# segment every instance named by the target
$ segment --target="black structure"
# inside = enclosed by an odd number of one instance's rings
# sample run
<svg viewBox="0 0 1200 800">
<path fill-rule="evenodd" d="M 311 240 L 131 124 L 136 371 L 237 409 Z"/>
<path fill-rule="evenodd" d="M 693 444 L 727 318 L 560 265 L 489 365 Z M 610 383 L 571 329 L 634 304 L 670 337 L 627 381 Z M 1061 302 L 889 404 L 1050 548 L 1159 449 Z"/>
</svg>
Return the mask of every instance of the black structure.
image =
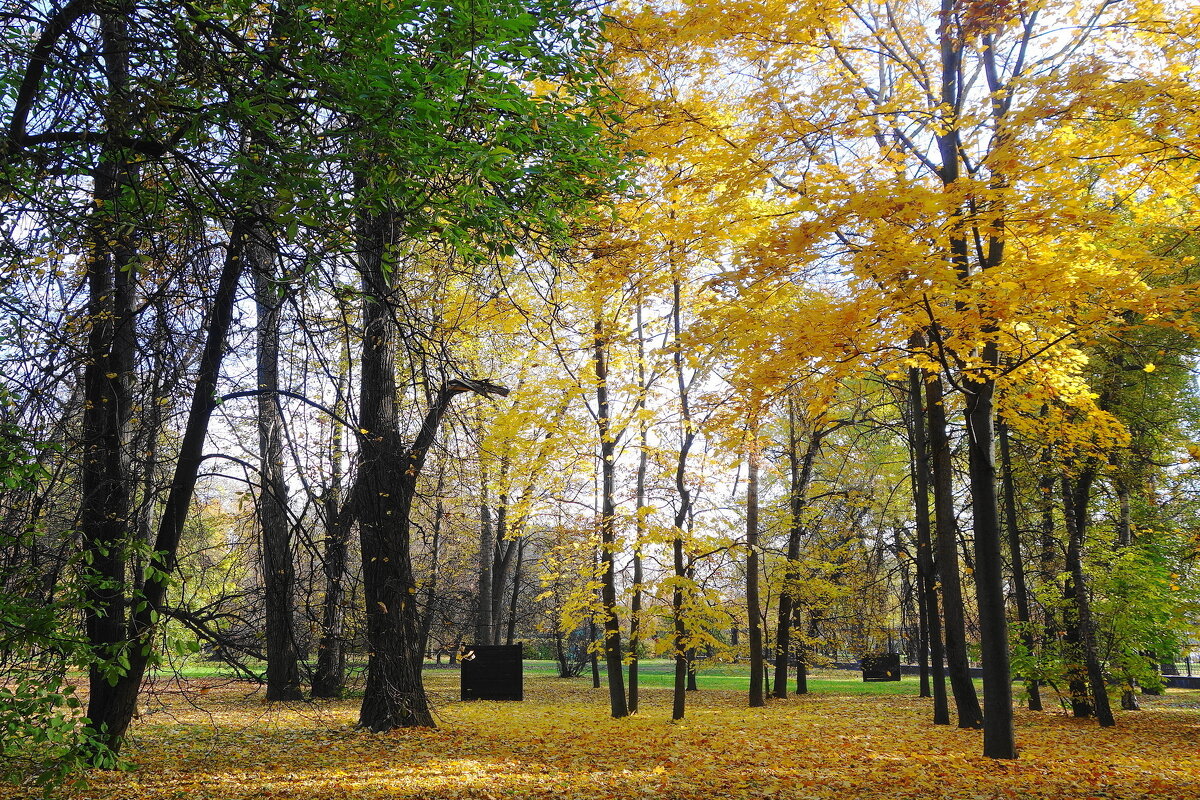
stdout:
<svg viewBox="0 0 1200 800">
<path fill-rule="evenodd" d="M 875 655 L 863 656 L 860 661 L 864 681 L 901 681 L 900 653 L 885 653 Z"/>
<path fill-rule="evenodd" d="M 460 656 L 460 687 L 462 700 L 523 700 L 523 644 L 510 645 L 493 645 L 465 646 Z"/>
</svg>

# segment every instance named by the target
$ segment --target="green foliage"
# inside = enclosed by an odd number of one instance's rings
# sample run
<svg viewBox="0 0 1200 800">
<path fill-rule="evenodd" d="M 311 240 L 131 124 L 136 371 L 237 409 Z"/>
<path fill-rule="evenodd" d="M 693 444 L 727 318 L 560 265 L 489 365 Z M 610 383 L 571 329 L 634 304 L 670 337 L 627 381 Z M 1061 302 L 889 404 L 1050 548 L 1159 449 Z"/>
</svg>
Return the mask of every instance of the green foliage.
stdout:
<svg viewBox="0 0 1200 800">
<path fill-rule="evenodd" d="M 597 88 L 600 67 L 595 34 L 599 22 L 566 1 L 534 5 L 518 0 L 496 0 L 488 4 L 416 2 L 366 4 L 350 1 L 331 4 L 325 12 L 336 57 L 310 66 L 331 111 L 344 123 L 332 142 L 334 156 L 355 173 L 355 210 L 390 213 L 406 239 L 437 239 L 470 258 L 512 254 L 515 241 L 564 233 L 572 213 L 602 200 L 611 191 L 619 160 L 602 126 L 611 100 Z"/>
<path fill-rule="evenodd" d="M 7 571 L 0 573 L 0 654 L 4 667 L 0 674 L 0 779 L 33 788 L 46 797 L 67 784 L 77 783 L 82 769 L 89 764 L 115 766 L 115 760 L 87 724 L 72 685 L 66 680 L 66 668 L 85 665 L 89 658 L 79 630 L 73 628 L 73 614 L 68 600 L 44 603 L 18 575 Z M 36 448 L 29 447 L 18 429 L 8 423 L 0 427 L 0 483 L 6 491 L 15 493 L 30 489 L 47 476 L 35 458 Z M 6 552 L 31 537 L 31 531 L 2 528 L 0 532 L 0 552 Z M 0 403 L 9 399 L 0 394 Z"/>
<path fill-rule="evenodd" d="M 111 768 L 118 765 L 116 757 L 107 749 L 100 736 L 86 725 L 79 700 L 63 676 L 21 670 L 14 681 L 0 688 L 0 778 L 16 784 L 34 788 L 44 797 L 48 797 L 64 786 L 83 786 L 82 772 L 89 767 Z"/>
<path fill-rule="evenodd" d="M 1174 661 L 1192 631 L 1196 610 L 1200 602 L 1200 584 L 1194 575 L 1181 574 L 1179 565 L 1189 563 L 1188 551 L 1196 549 L 1193 542 L 1175 532 L 1142 530 L 1131 545 L 1106 552 L 1093 548 L 1090 580 L 1095 596 L 1094 610 L 1098 621 L 1098 641 L 1108 660 L 1109 669 L 1123 684 L 1162 688 L 1157 665 L 1165 661 Z"/>
</svg>

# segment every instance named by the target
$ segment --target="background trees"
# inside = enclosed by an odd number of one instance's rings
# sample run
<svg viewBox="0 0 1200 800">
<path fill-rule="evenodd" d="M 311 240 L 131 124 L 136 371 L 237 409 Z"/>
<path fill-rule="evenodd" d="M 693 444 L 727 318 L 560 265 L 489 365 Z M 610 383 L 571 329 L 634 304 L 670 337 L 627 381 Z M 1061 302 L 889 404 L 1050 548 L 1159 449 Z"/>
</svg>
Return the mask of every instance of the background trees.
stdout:
<svg viewBox="0 0 1200 800">
<path fill-rule="evenodd" d="M 419 676 L 423 658 L 464 644 L 524 639 L 574 670 L 586 646 L 605 653 L 613 716 L 637 709 L 637 658 L 663 655 L 677 662 L 676 718 L 685 715 L 688 671 L 698 658 L 774 658 L 769 695 L 787 696 L 790 668 L 812 664 L 894 649 L 947 655 L 960 725 L 981 724 L 968 664 L 983 647 L 985 753 L 1012 757 L 1010 679 L 1061 692 L 1079 713 L 1105 715 L 1108 681 L 1120 681 L 1128 708 L 1194 626 L 1195 253 L 1195 121 L 1163 98 L 1190 98 L 1192 18 L 1151 4 L 907 3 L 620 5 L 606 21 L 576 3 L 187 4 L 77 0 L 55 5 L 14 3 L 3 51 L 3 357 L 14 489 L 4 508 L 5 599 L 66 609 L 79 631 L 63 649 L 12 645 L 11 664 L 85 668 L 96 762 L 118 747 L 142 681 L 172 639 L 240 663 L 265 656 L 270 699 L 340 693 L 347 662 L 368 661 L 362 724 L 375 730 L 431 722 Z"/>
</svg>

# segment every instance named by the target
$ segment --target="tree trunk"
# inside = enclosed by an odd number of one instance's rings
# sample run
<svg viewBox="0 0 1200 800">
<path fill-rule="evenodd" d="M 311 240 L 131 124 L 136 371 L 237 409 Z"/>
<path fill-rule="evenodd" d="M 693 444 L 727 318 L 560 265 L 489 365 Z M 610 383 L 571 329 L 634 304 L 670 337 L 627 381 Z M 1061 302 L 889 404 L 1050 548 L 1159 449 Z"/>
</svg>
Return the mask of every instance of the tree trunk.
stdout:
<svg viewBox="0 0 1200 800">
<path fill-rule="evenodd" d="M 430 552 L 430 565 L 424 593 L 425 600 L 421 618 L 421 640 L 420 649 L 423 655 L 427 655 L 429 650 L 428 644 L 434 618 L 436 599 L 440 576 L 441 536 L 446 517 L 444 499 L 446 470 L 443 462 L 439 461 L 438 466 L 436 486 L 434 490 L 434 511 L 429 548 Z"/>
<path fill-rule="evenodd" d="M 510 527 L 508 515 L 510 499 L 506 490 L 501 492 L 495 511 L 495 544 L 493 552 L 491 596 L 492 645 L 500 644 L 506 586 L 508 574 L 516 549 L 516 540 Z M 508 462 L 507 457 L 503 463 L 500 477 L 502 486 L 508 481 Z"/>
<path fill-rule="evenodd" d="M 154 569 L 148 571 L 141 601 L 133 612 L 128 648 L 129 667 L 101 695 L 89 699 L 88 715 L 91 729 L 102 732 L 102 742 L 114 753 L 118 752 L 135 711 L 140 686 L 153 650 L 152 638 L 156 624 L 164 611 L 167 587 L 177 564 L 177 552 L 203 457 L 203 446 L 212 412 L 216 407 L 216 388 L 233 314 L 237 288 L 242 272 L 242 255 L 251 227 L 247 220 L 238 217 L 234 222 L 212 307 L 205 327 L 207 331 L 198 369 L 197 378 L 174 472 L 155 541 Z"/>
<path fill-rule="evenodd" d="M 928 445 L 932 472 L 932 486 L 934 501 L 935 541 L 938 575 L 942 590 L 947 671 L 954 697 L 959 728 L 981 728 L 982 713 L 970 672 L 966 648 L 965 611 L 960 579 L 956 524 L 953 506 L 953 479 L 949 438 L 947 434 L 942 381 L 936 374 L 925 376 L 926 411 L 929 427 Z"/>
<path fill-rule="evenodd" d="M 807 676 L 807 649 L 802 641 L 797 641 L 794 649 L 796 656 L 796 687 L 795 694 L 803 695 L 808 693 Z M 803 614 L 799 605 L 793 605 L 793 626 L 796 632 L 802 631 Z"/>
<path fill-rule="evenodd" d="M 590 655 L 590 662 L 592 677 L 592 688 L 597 689 L 601 687 L 601 682 L 599 664 L 599 656 L 596 650 L 592 649 Z M 589 641 L 594 644 L 598 638 L 598 629 L 593 616 L 589 618 Z"/>
<path fill-rule="evenodd" d="M 344 452 L 342 426 L 335 421 L 331 441 L 330 482 L 323 501 L 326 530 L 322 567 L 325 584 L 325 594 L 322 600 L 322 617 L 316 667 L 312 681 L 312 697 L 317 698 L 340 698 L 344 690 L 345 676 L 345 648 L 343 638 L 343 625 L 344 581 L 346 573 L 347 555 L 354 512 L 354 496 L 344 497 L 342 467 L 342 459 Z M 344 415 L 343 391 L 346 384 L 345 373 L 339 377 L 335 410 L 339 417 Z M 348 369 L 348 356 L 342 369 Z"/>
<path fill-rule="evenodd" d="M 926 622 L 925 630 L 929 648 L 931 678 L 934 703 L 933 724 L 949 724 L 948 700 L 945 683 L 945 653 L 943 645 L 942 622 L 937 591 L 938 570 L 934 557 L 929 498 L 931 461 L 927 425 L 933 425 L 927 418 L 922 388 L 922 374 L 917 368 L 910 368 L 908 376 L 908 386 L 911 428 L 910 435 L 912 446 L 912 490 L 914 498 L 918 567 L 918 581 Z M 914 346 L 920 346 L 924 343 L 919 335 L 913 335 Z"/>
<path fill-rule="evenodd" d="M 747 547 L 746 592 L 749 631 L 750 669 L 749 707 L 761 707 L 765 705 L 763 689 L 764 661 L 763 634 L 759 592 L 758 518 L 759 506 L 758 494 L 760 455 L 757 443 L 752 436 L 749 446 L 749 459 L 747 492 L 746 533 Z"/>
<path fill-rule="evenodd" d="M 1027 583 L 1022 552 L 1016 502 L 1015 481 L 1011 458 L 1008 426 L 1000 416 L 997 420 L 997 432 L 1000 446 L 1003 493 L 1009 552 L 1012 568 L 1013 589 L 1018 621 L 1021 625 L 1021 640 L 1030 657 L 1034 657 L 1036 644 L 1034 637 L 1029 604 Z M 1042 711 L 1042 706 L 1039 682 L 1035 677 L 1027 681 L 1026 686 L 1029 695 L 1028 706 L 1030 710 Z"/>
<path fill-rule="evenodd" d="M 1083 569 L 1082 556 L 1091 486 L 1094 480 L 1094 472 L 1089 468 L 1074 481 L 1064 477 L 1064 511 L 1068 532 L 1067 567 L 1069 574 L 1067 595 L 1073 602 L 1078 632 L 1079 655 L 1083 658 L 1085 671 L 1091 690 L 1092 702 L 1099 724 L 1106 728 L 1115 724 L 1107 692 L 1106 683 L 1095 642 L 1095 631 Z"/>
<path fill-rule="evenodd" d="M 257 420 L 260 462 L 257 508 L 261 537 L 261 550 L 265 608 L 266 695 L 268 702 L 302 699 L 293 617 L 295 574 L 291 551 L 291 534 L 287 503 L 287 484 L 284 476 L 282 419 L 279 398 L 279 330 L 282 299 L 280 286 L 275 279 L 275 250 L 268 242 L 269 234 L 261 224 L 254 224 L 245 252 L 248 268 L 253 278 L 257 313 L 256 328 L 257 350 Z"/>
<path fill-rule="evenodd" d="M 516 552 L 513 573 L 513 583 L 510 598 L 506 635 L 506 644 L 512 647 L 515 637 L 519 595 L 521 586 L 525 541 L 523 536 L 515 540 Z"/>
<path fill-rule="evenodd" d="M 594 366 L 597 383 L 597 421 L 600 444 L 601 498 L 602 506 L 600 524 L 600 562 L 602 623 L 604 632 L 603 647 L 606 663 L 611 715 L 615 718 L 626 717 L 628 713 L 622 673 L 623 668 L 619 621 L 617 615 L 617 599 L 614 557 L 616 548 L 615 505 L 615 471 L 616 437 L 612 431 L 607 380 L 607 340 L 598 316 L 594 331 Z"/>
<path fill-rule="evenodd" d="M 493 631 L 492 604 L 493 584 L 493 564 L 496 548 L 490 504 L 488 497 L 488 477 L 485 470 L 481 477 L 481 501 L 479 507 L 480 517 L 479 574 L 475 639 L 477 645 L 492 645 Z"/>
<path fill-rule="evenodd" d="M 632 562 L 633 570 L 633 581 L 630 612 L 629 661 L 628 674 L 628 710 L 631 715 L 637 713 L 639 705 L 639 656 L 643 589 L 642 584 L 644 577 L 642 551 L 646 534 L 646 518 L 643 512 L 646 499 L 646 481 L 648 466 L 648 423 L 639 413 L 638 422 L 638 463 L 635 481 L 635 537 Z M 639 386 L 638 411 L 644 411 L 649 388 L 645 366 L 645 342 L 643 332 L 642 304 L 638 302 L 636 309 L 636 323 L 638 354 L 637 365 Z"/>
<path fill-rule="evenodd" d="M 1013 728 L 1011 674 L 1007 620 L 1005 610 L 1002 541 L 996 493 L 996 473 L 994 459 L 994 378 L 976 380 L 972 375 L 966 382 L 966 411 L 975 551 L 975 581 L 980 627 L 984 698 L 984 755 L 993 758 L 1016 758 Z M 994 369 L 998 361 L 995 343 L 988 343 L 983 350 L 984 363 Z"/>
<path fill-rule="evenodd" d="M 127 198 L 136 192 L 137 168 L 118 145 L 106 143 L 92 173 L 94 200 L 87 231 L 89 240 L 85 274 L 88 289 L 86 363 L 84 370 L 79 529 L 87 564 L 84 576 L 84 628 L 94 660 L 89 669 L 88 717 L 97 725 L 114 701 L 112 681 L 127 671 L 127 578 L 126 571 L 132 515 L 129 453 L 127 445 L 136 344 L 134 301 L 136 275 L 135 231 L 141 220 Z M 107 128 L 116 138 L 131 126 L 128 92 L 129 49 L 127 19 L 119 14 L 100 14 L 105 77 L 108 85 L 104 114 Z"/>
<path fill-rule="evenodd" d="M 413 456 L 424 457 L 405 448 L 400 438 L 395 382 L 397 335 L 396 321 L 389 304 L 393 278 L 399 271 L 394 252 L 397 222 L 390 213 L 365 214 L 358 224 L 359 255 L 363 289 L 359 461 L 355 494 L 360 537 L 368 651 L 367 679 L 358 725 L 376 732 L 412 726 L 434 727 L 421 676 L 420 624 L 409 542 L 409 516 L 417 474 L 406 474 Z"/>
<path fill-rule="evenodd" d="M 674 623 L 675 674 L 672 719 L 679 720 L 684 717 L 687 689 L 696 687 L 689 654 L 688 631 L 685 617 L 688 595 L 692 594 L 690 564 L 685 557 L 685 531 L 689 526 L 692 502 L 691 492 L 686 483 L 687 460 L 696 435 L 691 416 L 689 397 L 689 382 L 685 379 L 681 338 L 681 284 L 677 275 L 673 281 L 672 325 L 675 345 L 672 356 L 681 411 L 681 441 L 676 461 L 675 480 L 677 504 L 673 522 L 673 535 L 672 548 L 674 572 L 672 603 Z"/>
<path fill-rule="evenodd" d="M 778 620 L 776 629 L 773 692 L 774 697 L 783 699 L 787 698 L 788 663 L 791 646 L 791 629 L 795 590 L 792 585 L 798 578 L 796 571 L 799 565 L 800 546 L 804 531 L 803 515 L 806 507 L 808 486 L 811 479 L 813 464 L 824 434 L 814 430 L 802 456 L 799 451 L 799 442 L 796 428 L 798 420 L 793 399 L 789 398 L 788 456 L 790 481 L 789 502 L 790 519 L 786 554 L 785 573 L 778 604 Z"/>
</svg>

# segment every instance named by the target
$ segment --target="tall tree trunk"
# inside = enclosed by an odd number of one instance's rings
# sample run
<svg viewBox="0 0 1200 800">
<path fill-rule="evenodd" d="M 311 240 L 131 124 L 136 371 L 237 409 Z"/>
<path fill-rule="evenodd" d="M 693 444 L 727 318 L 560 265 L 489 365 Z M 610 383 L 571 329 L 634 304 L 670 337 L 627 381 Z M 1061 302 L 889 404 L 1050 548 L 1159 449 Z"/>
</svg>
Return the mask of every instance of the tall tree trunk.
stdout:
<svg viewBox="0 0 1200 800">
<path fill-rule="evenodd" d="M 644 572 L 642 551 L 646 535 L 646 517 L 643 511 L 646 500 L 646 481 L 649 457 L 648 444 L 648 423 L 640 412 L 638 418 L 638 463 L 635 480 L 635 537 L 632 560 L 633 581 L 630 611 L 629 659 L 628 674 L 628 710 L 631 715 L 637 713 L 639 706 L 639 658 L 638 653 L 641 643 L 641 624 Z M 644 411 L 649 387 L 646 374 L 642 303 L 638 302 L 636 309 L 636 329 L 638 353 L 637 365 L 639 392 L 637 407 L 639 412 Z"/>
<path fill-rule="evenodd" d="M 1028 589 L 1022 552 L 1017 510 L 1015 483 L 1010 448 L 1009 428 L 1000 416 L 997 420 L 997 431 L 1000 447 L 1003 495 L 1013 587 L 1018 621 L 1021 625 L 1021 640 L 1030 657 L 1034 657 L 1036 644 L 1033 631 L 1028 596 Z M 1026 686 L 1029 695 L 1028 706 L 1030 710 L 1042 710 L 1039 681 L 1034 678 L 1027 681 Z"/>
<path fill-rule="evenodd" d="M 507 390 L 484 382 L 451 380 L 435 394 L 412 444 L 403 448 L 396 429 L 387 430 L 390 397 L 377 394 L 380 385 L 394 379 L 394 372 L 385 376 L 377 370 L 387 358 L 376 354 L 363 358 L 363 404 L 360 419 L 366 432 L 360 439 L 360 464 L 357 491 L 360 498 L 359 524 L 367 625 L 368 656 L 367 679 L 358 725 L 376 732 L 405 727 L 434 727 L 421 676 L 423 662 L 421 617 L 410 552 L 411 510 L 424 461 L 444 415 L 456 395 L 465 392 L 507 394 Z M 376 325 L 365 325 L 364 350 L 388 341 L 374 309 L 363 317 Z"/>
<path fill-rule="evenodd" d="M 804 514 L 807 503 L 807 494 L 815 459 L 825 433 L 814 429 L 802 456 L 797 429 L 798 422 L 794 399 L 789 398 L 788 456 L 790 481 L 789 502 L 790 517 L 784 577 L 778 603 L 778 622 L 776 627 L 773 696 L 785 700 L 787 696 L 788 664 L 791 648 L 791 630 L 795 591 L 791 584 L 797 580 L 801 540 L 804 532 Z"/>
<path fill-rule="evenodd" d="M 915 588 L 918 618 L 917 623 L 917 649 L 916 658 L 918 666 L 919 686 L 919 696 L 923 698 L 933 698 L 929 657 L 929 616 L 925 598 L 924 578 L 918 567 L 915 577 L 916 586 Z"/>
<path fill-rule="evenodd" d="M 481 476 L 481 499 L 479 507 L 480 524 L 479 555 L 479 572 L 475 642 L 480 645 L 492 644 L 493 630 L 492 607 L 493 581 L 493 564 L 496 546 L 494 534 L 492 513 L 488 496 L 488 476 L 485 469 Z"/>
<path fill-rule="evenodd" d="M 1078 631 L 1079 654 L 1083 659 L 1086 676 L 1090 684 L 1093 707 L 1100 725 L 1107 728 L 1115 724 L 1107 692 L 1106 684 L 1095 641 L 1095 631 L 1083 569 L 1083 548 L 1091 486 L 1094 480 L 1094 472 L 1088 468 L 1076 479 L 1064 478 L 1064 511 L 1068 532 L 1067 566 L 1069 577 L 1066 596 L 1073 601 L 1075 620 Z"/>
<path fill-rule="evenodd" d="M 114 701 L 112 681 L 127 670 L 122 665 L 128 635 L 126 607 L 129 530 L 132 521 L 130 460 L 127 444 L 135 354 L 134 294 L 136 279 L 135 233 L 141 217 L 128 199 L 133 195 L 138 170 L 122 147 L 105 142 L 93 172 L 93 209 L 88 221 L 88 248 L 85 274 L 88 290 L 87 360 L 84 372 L 79 528 L 86 560 L 84 617 L 87 640 L 95 661 L 89 668 L 88 718 L 96 725 Z M 104 113 L 108 132 L 116 139 L 126 133 L 133 123 L 128 95 L 129 48 L 128 21 L 123 14 L 109 13 L 99 15 L 107 94 Z"/>
<path fill-rule="evenodd" d="M 677 502 L 673 523 L 672 549 L 674 572 L 672 603 L 674 628 L 675 674 L 672 719 L 677 720 L 684 718 L 687 689 L 695 686 L 690 664 L 687 621 L 685 617 L 691 582 L 690 565 L 685 557 L 685 531 L 689 526 L 693 498 L 686 482 L 687 460 L 696 435 L 691 414 L 689 391 L 690 383 L 685 379 L 681 338 L 681 284 L 677 275 L 673 281 L 672 325 L 674 346 L 672 356 L 681 412 L 681 439 L 674 476 Z"/>
<path fill-rule="evenodd" d="M 438 465 L 436 486 L 434 492 L 434 517 L 432 522 L 429 546 L 430 554 L 430 564 L 424 592 L 424 604 L 421 621 L 421 642 L 420 649 L 423 656 L 429 653 L 429 639 L 435 614 L 436 597 L 441 573 L 441 536 L 446 517 L 444 499 L 446 470 L 443 462 L 439 461 Z"/>
<path fill-rule="evenodd" d="M 944 671 L 945 657 L 942 632 L 942 623 L 937 590 L 938 572 L 934 557 L 929 498 L 931 461 L 927 427 L 928 423 L 922 388 L 922 373 L 917 368 L 910 368 L 908 382 L 912 452 L 912 490 L 914 499 L 918 565 L 918 580 L 926 621 L 925 630 L 929 648 L 932 689 L 934 702 L 933 724 L 950 724 Z M 919 334 L 913 336 L 913 344 L 918 347 L 924 343 Z"/>
<path fill-rule="evenodd" d="M 601 684 L 599 661 L 599 653 L 594 649 L 592 649 L 589 658 L 592 676 L 592 688 L 596 689 L 600 688 Z M 595 622 L 595 618 L 593 614 L 589 619 L 589 642 L 593 644 L 597 642 L 599 635 L 598 627 Z"/>
<path fill-rule="evenodd" d="M 410 550 L 409 515 L 416 483 L 416 470 L 406 475 L 413 455 L 401 441 L 396 385 L 397 325 L 391 306 L 394 277 L 399 271 L 395 250 L 398 222 L 391 213 L 362 214 L 357 231 L 363 292 L 358 470 L 355 490 L 361 552 L 368 652 L 367 679 L 358 724 L 374 732 L 413 726 L 434 727 L 421 675 L 420 622 Z"/>
<path fill-rule="evenodd" d="M 1005 611 L 1002 540 L 996 491 L 996 473 L 994 459 L 994 378 L 969 376 L 966 385 L 968 448 L 975 548 L 975 581 L 980 627 L 984 699 L 984 755 L 993 758 L 1016 758 L 1013 730 L 1012 690 L 1007 618 Z M 983 363 L 994 370 L 998 362 L 995 343 L 988 343 L 983 349 Z"/>
<path fill-rule="evenodd" d="M 325 584 L 325 594 L 322 600 L 322 617 L 316 667 L 312 681 L 312 696 L 316 698 L 339 698 L 344 691 L 345 675 L 345 648 L 343 637 L 345 580 L 350 533 L 355 512 L 353 496 L 344 497 L 342 462 L 344 451 L 342 426 L 335 421 L 332 432 L 329 485 L 323 498 L 324 516 L 326 526 L 322 567 Z M 348 382 L 345 372 L 349 365 L 349 354 L 345 353 L 342 365 L 343 372 L 339 377 L 334 411 L 340 417 L 344 416 L 344 390 Z"/>
<path fill-rule="evenodd" d="M 524 556 L 525 540 L 523 535 L 515 540 L 516 554 L 514 565 L 506 632 L 506 644 L 511 647 L 514 643 L 518 609 L 518 603 L 522 578 L 522 569 Z"/>
<path fill-rule="evenodd" d="M 764 707 L 763 679 L 765 674 L 761 603 L 759 593 L 759 555 L 758 551 L 759 503 L 758 495 L 759 485 L 760 451 L 752 428 L 749 444 L 746 525 L 747 558 L 746 575 L 746 591 L 749 632 L 750 668 L 749 707 Z"/>
<path fill-rule="evenodd" d="M 599 437 L 601 484 L 600 552 L 601 602 L 602 624 L 604 633 L 603 646 L 606 663 L 611 715 L 615 718 L 626 717 L 628 713 L 622 672 L 623 668 L 619 621 L 617 615 L 617 599 L 614 557 L 616 548 L 615 503 L 615 475 L 616 437 L 612 429 L 608 391 L 607 340 L 598 316 L 594 330 L 594 367 L 597 384 L 597 421 Z"/>
<path fill-rule="evenodd" d="M 802 640 L 798 640 L 794 648 L 796 656 L 796 685 L 795 694 L 803 695 L 808 693 L 807 676 L 807 667 L 808 661 L 807 648 Z M 797 633 L 802 630 L 803 617 L 802 608 L 797 604 L 793 605 L 793 627 Z"/>
<path fill-rule="evenodd" d="M 935 541 L 938 575 L 942 590 L 947 671 L 955 702 L 959 728 L 981 728 L 983 719 L 975 687 L 970 675 L 965 632 L 965 611 L 960 578 L 956 523 L 953 505 L 953 478 L 949 438 L 947 433 L 943 388 L 940 377 L 928 373 L 925 377 L 926 413 L 929 426 L 928 440 L 934 501 Z"/>
<path fill-rule="evenodd" d="M 261 550 L 265 605 L 266 698 L 269 702 L 302 699 L 294 625 L 294 591 L 295 573 L 291 551 L 291 534 L 287 503 L 287 484 L 284 476 L 282 419 L 279 398 L 279 334 L 282 292 L 275 278 L 276 255 L 264 226 L 256 224 L 251 232 L 245 255 L 253 279 L 257 313 L 256 328 L 257 350 L 257 420 L 260 462 L 257 513 L 261 534 Z"/>
<path fill-rule="evenodd" d="M 177 564 L 177 552 L 203 457 L 203 446 L 212 412 L 216 407 L 216 388 L 232 319 L 237 287 L 242 274 L 243 254 L 252 226 L 246 218 L 235 218 L 230 240 L 205 328 L 207 332 L 198 368 L 197 379 L 170 486 L 155 541 L 153 570 L 148 570 L 141 601 L 134 609 L 127 647 L 129 666 L 100 696 L 89 699 L 88 716 L 91 729 L 102 732 L 102 741 L 113 753 L 118 752 L 134 714 L 142 680 L 153 651 L 153 635 L 157 622 L 164 612 L 167 588 Z"/>
<path fill-rule="evenodd" d="M 495 510 L 495 544 L 493 552 L 491 597 L 492 644 L 496 645 L 500 643 L 506 585 L 508 574 L 516 549 L 516 540 L 510 527 L 509 518 L 510 499 L 506 488 L 500 493 Z M 507 485 L 509 469 L 507 456 L 502 462 L 500 478 L 502 487 Z"/>
</svg>

